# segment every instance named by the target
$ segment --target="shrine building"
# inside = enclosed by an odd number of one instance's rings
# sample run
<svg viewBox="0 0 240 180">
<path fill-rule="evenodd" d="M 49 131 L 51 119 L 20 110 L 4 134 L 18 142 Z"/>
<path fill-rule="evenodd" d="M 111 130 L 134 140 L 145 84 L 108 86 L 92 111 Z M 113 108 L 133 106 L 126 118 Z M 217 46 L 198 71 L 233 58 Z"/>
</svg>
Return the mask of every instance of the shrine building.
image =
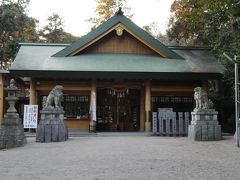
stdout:
<svg viewBox="0 0 240 180">
<path fill-rule="evenodd" d="M 215 80 L 221 78 L 221 67 L 216 60 L 210 53 L 210 49 L 198 47 L 166 46 L 139 27 L 126 17 L 125 17 L 121 11 L 104 23 L 84 36 L 79 40 L 71 44 L 26 43 L 22 43 L 18 53 L 10 69 L 11 76 L 24 78 L 26 88 L 29 88 L 29 104 L 35 105 L 39 105 L 39 110 L 42 110 L 42 98 L 47 95 L 55 85 L 62 85 L 64 88 L 64 99 L 62 103 L 65 113 L 65 121 L 69 129 L 82 130 L 88 130 L 90 125 L 96 125 L 97 131 L 151 131 L 151 114 L 159 108 L 171 108 L 176 112 L 191 112 L 194 106 L 193 91 L 194 87 L 200 86 L 207 90 L 209 80 Z"/>
</svg>

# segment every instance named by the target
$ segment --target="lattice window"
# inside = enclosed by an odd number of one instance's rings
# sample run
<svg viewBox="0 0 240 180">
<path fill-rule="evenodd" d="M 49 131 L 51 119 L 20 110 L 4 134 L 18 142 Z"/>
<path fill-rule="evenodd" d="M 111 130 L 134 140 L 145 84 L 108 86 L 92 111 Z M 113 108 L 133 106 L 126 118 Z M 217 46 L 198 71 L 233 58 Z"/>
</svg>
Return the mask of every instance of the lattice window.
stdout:
<svg viewBox="0 0 240 180">
<path fill-rule="evenodd" d="M 84 119 L 88 119 L 89 117 L 89 96 L 85 95 L 65 95 L 64 98 L 64 100 L 62 104 L 64 108 L 65 114 L 66 117 L 71 118 Z"/>
</svg>

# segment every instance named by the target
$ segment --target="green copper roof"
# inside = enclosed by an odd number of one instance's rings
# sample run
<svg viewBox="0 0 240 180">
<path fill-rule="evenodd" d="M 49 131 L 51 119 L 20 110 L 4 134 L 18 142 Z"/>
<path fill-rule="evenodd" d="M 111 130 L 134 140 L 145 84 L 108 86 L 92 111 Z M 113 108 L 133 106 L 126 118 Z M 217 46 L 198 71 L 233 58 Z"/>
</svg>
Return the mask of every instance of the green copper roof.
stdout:
<svg viewBox="0 0 240 180">
<path fill-rule="evenodd" d="M 169 58 L 174 59 L 182 59 L 182 57 L 177 54 L 157 40 L 145 31 L 139 27 L 129 19 L 121 13 L 117 13 L 117 14 L 101 25 L 94 29 L 86 35 L 82 37 L 79 41 L 77 41 L 59 52 L 58 52 L 52 56 L 57 57 L 65 57 L 69 55 L 73 52 L 87 44 L 93 40 L 113 27 L 118 24 L 121 23 L 127 27 L 135 34 L 142 39 L 150 44 L 155 48 L 161 52 L 162 52 Z"/>
<path fill-rule="evenodd" d="M 104 76 L 109 77 L 111 73 L 119 74 L 117 76 L 139 78 L 148 77 L 163 78 L 163 76 L 168 77 L 175 74 L 175 78 L 185 77 L 191 74 L 195 74 L 199 78 L 202 76 L 210 78 L 216 77 L 217 73 L 220 76 L 221 68 L 217 61 L 206 49 L 183 49 L 173 48 L 171 50 L 185 58 L 183 59 L 168 59 L 154 56 L 130 54 L 89 54 L 67 57 L 52 57 L 51 55 L 63 50 L 68 45 L 57 45 L 51 44 L 51 46 L 47 46 L 46 44 L 39 45 L 35 44 L 23 44 L 20 49 L 10 69 L 11 74 L 17 76 L 40 77 L 44 76 L 45 77 L 74 76 L 81 76 L 90 78 L 94 75 L 98 77 Z"/>
<path fill-rule="evenodd" d="M 66 57 L 51 57 L 51 55 L 63 49 L 64 46 L 28 46 L 21 46 L 21 47 L 13 64 L 11 68 L 12 72 L 14 69 L 29 70 L 42 70 L 75 71 L 102 71 L 135 72 L 159 72 L 157 71 L 166 72 L 179 72 L 186 71 L 191 68 L 186 64 L 184 60 L 180 59 L 171 59 L 161 58 L 153 56 L 130 54 L 89 54 L 76 56 Z"/>
</svg>

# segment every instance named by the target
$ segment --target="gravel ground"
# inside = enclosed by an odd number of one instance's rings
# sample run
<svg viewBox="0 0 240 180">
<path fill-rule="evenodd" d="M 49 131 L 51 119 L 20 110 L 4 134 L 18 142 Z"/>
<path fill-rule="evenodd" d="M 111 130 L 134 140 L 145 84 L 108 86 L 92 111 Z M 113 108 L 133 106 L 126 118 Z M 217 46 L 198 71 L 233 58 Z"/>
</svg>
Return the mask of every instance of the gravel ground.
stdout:
<svg viewBox="0 0 240 180">
<path fill-rule="evenodd" d="M 152 137 L 144 135 L 112 136 L 98 136 L 94 137 L 71 137 L 67 142 L 53 143 L 36 143 L 34 137 L 28 137 L 28 144 L 23 147 L 0 151 L 0 180 L 67 180 L 71 179 L 76 180 L 144 180 L 163 180 L 167 179 L 180 180 L 240 180 L 240 149 L 234 145 L 233 137 L 224 137 L 224 140 L 212 142 L 192 142 L 186 138 L 182 137 Z"/>
</svg>

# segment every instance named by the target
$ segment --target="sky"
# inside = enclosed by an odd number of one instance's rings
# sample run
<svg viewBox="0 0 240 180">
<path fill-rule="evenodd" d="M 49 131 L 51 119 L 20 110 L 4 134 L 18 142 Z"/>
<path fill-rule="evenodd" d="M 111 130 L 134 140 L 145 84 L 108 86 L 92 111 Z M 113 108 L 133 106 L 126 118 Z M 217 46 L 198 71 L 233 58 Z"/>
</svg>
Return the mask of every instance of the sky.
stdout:
<svg viewBox="0 0 240 180">
<path fill-rule="evenodd" d="M 28 10 L 29 16 L 33 17 L 39 20 L 39 26 L 42 27 L 47 24 L 46 21 L 47 17 L 53 13 L 58 13 L 62 18 L 64 22 L 64 27 L 65 31 L 70 33 L 76 36 L 81 36 L 85 34 L 90 31 L 91 25 L 90 23 L 86 21 L 88 19 L 92 17 L 96 17 L 95 12 L 96 6 L 97 4 L 95 0 L 30 0 L 30 4 Z M 127 0 L 129 6 L 133 15 L 132 21 L 141 27 L 156 22 L 158 26 L 157 31 L 163 34 L 165 33 L 170 15 L 170 7 L 174 0 Z"/>
</svg>

